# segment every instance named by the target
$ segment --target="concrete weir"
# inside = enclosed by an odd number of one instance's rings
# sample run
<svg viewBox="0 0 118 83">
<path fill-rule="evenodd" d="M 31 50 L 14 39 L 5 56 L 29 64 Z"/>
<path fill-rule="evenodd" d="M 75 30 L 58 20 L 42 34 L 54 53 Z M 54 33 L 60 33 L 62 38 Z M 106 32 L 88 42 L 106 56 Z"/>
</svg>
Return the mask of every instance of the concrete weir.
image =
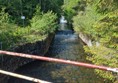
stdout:
<svg viewBox="0 0 118 83">
<path fill-rule="evenodd" d="M 38 55 L 43 55 L 41 56 L 45 55 L 48 50 L 49 47 L 54 36 L 54 34 L 52 34 L 48 35 L 48 36 L 45 40 L 34 42 L 36 43 L 28 43 L 24 45 L 18 46 L 18 47 L 14 49 L 14 51 L 20 53 L 24 53 Z M 0 68 L 7 71 L 13 72 L 18 68 L 21 66 L 22 66 L 30 62 L 35 61 L 31 59 L 28 59 L 20 57 L 16 57 L 12 56 L 2 55 L 0 58 Z M 10 77 L 2 74 L 0 74 L 0 83 L 7 83 L 7 82 L 9 78 Z"/>
</svg>

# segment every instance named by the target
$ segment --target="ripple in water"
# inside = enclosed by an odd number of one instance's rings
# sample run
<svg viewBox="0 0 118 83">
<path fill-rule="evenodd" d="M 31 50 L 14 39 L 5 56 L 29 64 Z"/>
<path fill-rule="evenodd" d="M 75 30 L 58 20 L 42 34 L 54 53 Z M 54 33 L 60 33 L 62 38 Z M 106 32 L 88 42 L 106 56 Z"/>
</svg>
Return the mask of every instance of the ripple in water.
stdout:
<svg viewBox="0 0 118 83">
<path fill-rule="evenodd" d="M 88 69 L 83 67 L 79 67 L 65 64 L 61 64 L 49 62 L 41 61 L 35 61 L 31 63 L 23 66 L 20 68 L 16 70 L 16 72 L 21 74 L 30 76 L 44 80 L 49 81 L 55 83 L 105 83 L 105 81 L 101 78 L 99 77 L 95 74 L 93 69 Z M 73 33 L 74 32 L 70 30 L 67 30 L 63 31 L 59 31 L 55 36 L 55 38 L 46 56 L 58 58 L 77 61 L 81 61 L 85 62 L 86 61 L 83 55 L 84 55 L 80 41 L 77 36 L 77 35 Z M 10 78 L 9 82 L 7 83 L 33 83 L 25 80 L 23 80 L 14 78 Z M 106 83 L 108 83 L 107 81 Z"/>
</svg>

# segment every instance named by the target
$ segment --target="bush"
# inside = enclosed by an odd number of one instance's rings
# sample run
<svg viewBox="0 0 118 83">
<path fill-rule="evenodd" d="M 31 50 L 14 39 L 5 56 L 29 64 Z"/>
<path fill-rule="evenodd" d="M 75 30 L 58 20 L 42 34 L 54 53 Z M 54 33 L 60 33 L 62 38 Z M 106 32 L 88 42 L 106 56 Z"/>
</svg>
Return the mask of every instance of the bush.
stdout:
<svg viewBox="0 0 118 83">
<path fill-rule="evenodd" d="M 114 49 L 107 48 L 103 46 L 98 46 L 100 47 L 93 46 L 95 47 L 89 47 L 91 48 L 85 47 L 84 48 L 87 54 L 88 53 L 92 55 L 93 56 L 88 56 L 87 59 L 91 61 L 93 61 L 91 62 L 97 65 L 101 65 L 115 68 L 118 68 L 118 64 L 117 66 L 118 60 L 117 51 L 113 50 Z M 98 74 L 104 78 L 106 78 L 110 80 L 114 80 L 115 78 L 115 74 L 111 72 L 104 71 L 98 70 L 96 69 L 97 74 Z"/>
<path fill-rule="evenodd" d="M 56 22 L 57 16 L 55 14 L 50 11 L 46 13 L 43 13 L 38 10 L 35 14 L 31 21 L 31 32 L 42 35 L 44 35 L 54 32 L 56 28 Z M 39 8 L 38 8 L 36 9 L 41 9 Z"/>
<path fill-rule="evenodd" d="M 4 10 L 0 12 L 1 16 L 0 17 L 1 18 L 0 25 L 0 41 L 2 44 L 2 48 L 0 49 L 7 50 L 12 50 L 10 49 L 19 45 L 22 45 L 26 43 L 33 43 L 37 41 L 39 41 L 46 38 L 49 35 L 47 34 L 53 33 L 54 33 L 54 32 L 56 29 L 56 20 L 57 16 L 52 12 L 50 11 L 46 13 L 44 13 L 40 12 L 39 8 L 36 8 L 37 11 L 36 12 L 34 15 L 34 16 L 31 20 L 31 26 L 23 27 L 21 27 L 9 22 L 9 18 L 10 18 L 8 14 L 4 12 Z"/>
<path fill-rule="evenodd" d="M 89 1 L 93 1 L 91 2 L 85 2 L 87 3 L 86 10 L 81 13 L 79 11 L 78 15 L 73 18 L 74 24 L 73 22 L 74 28 L 74 30 L 79 33 L 80 32 L 81 32 L 89 36 L 93 41 L 94 42 L 98 41 L 102 45 L 98 46 L 93 46 L 88 48 L 87 46 L 84 48 L 88 55 L 92 55 L 87 57 L 88 60 L 93 61 L 91 62 L 98 65 L 102 65 L 115 68 L 118 68 L 118 64 L 117 66 L 118 60 L 118 51 L 117 53 L 118 47 L 118 15 L 118 11 L 116 3 L 117 4 L 118 4 L 116 0 L 107 0 L 109 1 L 103 0 L 86 0 Z M 116 75 L 110 72 L 106 72 L 100 70 L 96 70 L 97 74 L 103 77 L 104 78 L 114 81 Z"/>
</svg>

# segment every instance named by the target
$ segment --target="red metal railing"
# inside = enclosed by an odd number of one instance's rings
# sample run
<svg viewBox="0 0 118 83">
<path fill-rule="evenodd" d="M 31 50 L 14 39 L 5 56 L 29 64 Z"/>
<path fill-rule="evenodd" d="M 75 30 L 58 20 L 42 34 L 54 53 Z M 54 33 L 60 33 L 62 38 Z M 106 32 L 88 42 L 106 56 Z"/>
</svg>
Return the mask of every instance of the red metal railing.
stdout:
<svg viewBox="0 0 118 83">
<path fill-rule="evenodd" d="M 99 66 L 91 64 L 81 62 L 66 60 L 62 59 L 52 58 L 40 56 L 33 55 L 20 53 L 13 52 L 5 51 L 0 50 L 0 54 L 4 54 L 13 56 L 17 56 L 22 57 L 34 59 L 47 61 L 60 63 L 69 64 L 77 66 L 83 66 L 84 67 L 97 69 L 109 71 L 116 72 L 118 73 L 118 68 L 114 68 L 103 66 Z"/>
</svg>

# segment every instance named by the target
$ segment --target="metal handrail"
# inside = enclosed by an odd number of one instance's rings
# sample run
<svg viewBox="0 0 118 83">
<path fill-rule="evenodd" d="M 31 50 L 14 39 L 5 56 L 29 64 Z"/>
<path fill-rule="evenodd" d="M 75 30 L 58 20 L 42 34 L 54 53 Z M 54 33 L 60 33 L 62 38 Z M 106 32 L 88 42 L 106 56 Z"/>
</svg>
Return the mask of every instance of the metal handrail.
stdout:
<svg viewBox="0 0 118 83">
<path fill-rule="evenodd" d="M 10 72 L 2 70 L 0 70 L 0 73 L 3 74 L 7 75 L 18 78 L 23 79 L 37 83 L 52 83 L 47 81 L 46 81 L 35 78 L 23 75 Z"/>
<path fill-rule="evenodd" d="M 18 53 L 14 52 L 4 51 L 0 50 L 0 54 L 4 54 L 14 56 L 24 57 L 27 58 L 34 59 L 47 61 L 60 63 L 69 64 L 73 65 L 86 67 L 89 68 L 98 69 L 108 71 L 110 71 L 118 73 L 118 68 L 114 68 L 103 66 L 99 66 L 91 64 L 81 62 L 66 60 L 62 59 L 52 58 L 41 56 L 32 55 L 28 54 Z"/>
</svg>

